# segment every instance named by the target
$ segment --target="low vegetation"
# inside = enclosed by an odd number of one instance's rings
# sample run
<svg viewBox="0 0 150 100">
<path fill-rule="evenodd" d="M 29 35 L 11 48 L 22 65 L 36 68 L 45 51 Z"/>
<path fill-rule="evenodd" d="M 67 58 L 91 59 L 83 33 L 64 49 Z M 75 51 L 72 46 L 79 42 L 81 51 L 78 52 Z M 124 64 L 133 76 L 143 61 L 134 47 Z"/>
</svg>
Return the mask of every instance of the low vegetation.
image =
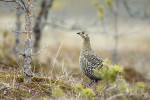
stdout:
<svg viewBox="0 0 150 100">
<path fill-rule="evenodd" d="M 132 83 L 125 80 L 126 75 L 122 66 L 116 65 L 111 65 L 110 61 L 107 58 L 105 61 L 104 68 L 102 69 L 97 69 L 94 73 L 103 80 L 99 82 L 96 87 L 94 87 L 95 83 L 91 86 L 89 86 L 84 82 L 76 80 L 73 84 L 71 84 L 65 80 L 58 80 L 57 78 L 53 78 L 44 76 L 38 76 L 34 75 L 32 79 L 33 82 L 30 84 L 26 83 L 23 83 L 23 79 L 21 69 L 19 73 L 19 71 L 11 70 L 6 70 L 9 68 L 4 68 L 4 65 L 0 65 L 1 70 L 0 71 L 0 87 L 1 85 L 0 91 L 1 95 L 1 99 L 17 99 L 38 98 L 42 98 L 46 99 L 50 98 L 55 99 L 60 99 L 64 98 L 69 100 L 70 98 L 75 99 L 82 99 L 91 100 L 95 99 L 108 100 L 121 100 L 119 99 L 127 100 L 125 99 L 134 100 L 146 100 L 150 99 L 150 88 L 148 84 L 140 81 Z M 5 66 L 5 67 L 9 67 L 13 69 L 17 67 L 9 66 Z M 74 81 L 75 78 L 70 81 Z"/>
</svg>

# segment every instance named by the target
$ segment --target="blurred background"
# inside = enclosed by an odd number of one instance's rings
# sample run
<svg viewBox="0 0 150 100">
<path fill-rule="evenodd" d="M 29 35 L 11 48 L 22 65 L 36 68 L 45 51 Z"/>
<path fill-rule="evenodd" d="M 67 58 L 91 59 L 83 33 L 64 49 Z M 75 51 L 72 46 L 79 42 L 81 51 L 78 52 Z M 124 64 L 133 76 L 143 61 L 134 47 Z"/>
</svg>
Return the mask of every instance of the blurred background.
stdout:
<svg viewBox="0 0 150 100">
<path fill-rule="evenodd" d="M 91 41 L 91 45 L 93 49 L 98 55 L 104 59 L 108 58 L 113 64 L 117 64 L 122 65 L 125 69 L 126 73 L 129 73 L 129 81 L 133 75 L 133 80 L 149 79 L 150 75 L 149 71 L 150 71 L 150 32 L 149 34 L 150 28 L 149 29 L 150 21 L 150 0 L 34 0 L 33 33 L 33 53 L 35 53 L 41 48 L 48 44 L 48 47 L 43 49 L 38 56 L 33 57 L 33 71 L 36 73 L 42 72 L 44 74 L 49 74 L 52 70 L 56 74 L 61 70 L 67 70 L 74 76 L 82 75 L 78 63 L 79 59 L 80 51 L 82 47 L 82 38 L 75 34 L 80 31 L 84 31 L 89 34 Z M 0 2 L 0 64 L 16 64 L 21 67 L 23 66 L 23 58 L 15 52 L 18 51 L 23 53 L 24 47 L 25 35 L 20 33 L 25 32 L 25 23 L 24 12 L 14 3 Z"/>
</svg>

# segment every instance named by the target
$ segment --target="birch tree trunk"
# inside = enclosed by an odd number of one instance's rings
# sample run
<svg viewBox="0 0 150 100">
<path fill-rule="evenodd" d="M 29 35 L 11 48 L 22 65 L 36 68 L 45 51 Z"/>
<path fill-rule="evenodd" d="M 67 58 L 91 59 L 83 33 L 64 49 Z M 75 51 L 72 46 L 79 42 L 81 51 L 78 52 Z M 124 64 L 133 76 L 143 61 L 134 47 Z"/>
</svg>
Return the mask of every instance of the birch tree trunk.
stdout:
<svg viewBox="0 0 150 100">
<path fill-rule="evenodd" d="M 42 36 L 43 29 L 47 21 L 48 13 L 49 15 L 49 10 L 52 6 L 52 4 L 54 0 L 42 0 L 41 4 L 41 8 L 39 13 L 36 19 L 36 21 L 33 29 L 34 33 L 34 39 L 35 37 L 34 45 L 35 53 L 37 51 L 40 46 L 41 34 Z"/>
<path fill-rule="evenodd" d="M 32 56 L 32 33 L 33 21 L 33 17 L 32 19 L 33 15 L 33 0 L 27 0 L 27 8 L 25 18 L 26 22 L 25 29 L 27 36 L 26 40 L 25 40 L 24 55 L 24 66 L 23 75 L 23 79 L 24 83 L 31 83 L 32 81 L 32 72 L 31 68 Z"/>
<path fill-rule="evenodd" d="M 16 11 L 16 31 L 17 31 L 15 35 L 15 41 L 14 50 L 16 61 L 18 58 L 18 52 L 17 54 L 19 47 L 19 33 L 17 32 L 20 32 L 21 28 L 21 23 L 20 19 L 21 15 L 20 8 L 19 10 L 20 5 L 18 5 L 18 9 Z"/>
</svg>

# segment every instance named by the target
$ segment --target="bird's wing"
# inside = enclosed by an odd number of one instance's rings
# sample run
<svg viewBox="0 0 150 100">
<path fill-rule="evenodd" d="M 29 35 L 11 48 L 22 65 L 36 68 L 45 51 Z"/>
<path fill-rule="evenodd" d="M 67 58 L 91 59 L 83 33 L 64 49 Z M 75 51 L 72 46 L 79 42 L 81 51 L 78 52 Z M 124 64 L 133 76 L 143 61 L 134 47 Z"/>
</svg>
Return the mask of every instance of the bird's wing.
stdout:
<svg viewBox="0 0 150 100">
<path fill-rule="evenodd" d="M 85 54 L 86 66 L 88 67 L 92 67 L 93 71 L 94 70 L 98 68 L 101 68 L 103 65 L 103 59 L 96 55 L 97 54 L 93 54 L 89 55 L 90 54 L 86 55 Z"/>
</svg>

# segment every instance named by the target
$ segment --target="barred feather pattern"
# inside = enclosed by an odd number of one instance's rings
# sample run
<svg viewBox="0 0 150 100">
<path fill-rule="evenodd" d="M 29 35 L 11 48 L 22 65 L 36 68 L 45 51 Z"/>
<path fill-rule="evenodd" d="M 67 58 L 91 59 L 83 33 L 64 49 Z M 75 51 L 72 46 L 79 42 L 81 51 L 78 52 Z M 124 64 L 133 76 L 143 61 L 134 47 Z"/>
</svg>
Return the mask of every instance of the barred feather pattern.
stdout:
<svg viewBox="0 0 150 100">
<path fill-rule="evenodd" d="M 100 68 L 102 68 L 103 64 L 103 60 L 98 56 L 95 54 L 85 54 L 81 52 L 79 60 L 80 68 L 81 70 L 86 76 L 92 80 L 100 80 L 100 78 L 94 75 L 94 70 Z"/>
<path fill-rule="evenodd" d="M 80 54 L 79 61 L 81 71 L 89 78 L 92 80 L 94 80 L 96 83 L 98 80 L 102 80 L 100 78 L 94 75 L 94 70 L 100 68 L 102 68 L 103 64 L 103 62 L 102 58 L 101 58 L 94 53 L 91 47 L 90 42 L 90 38 L 87 36 L 89 35 L 84 32 L 79 32 L 76 34 L 79 34 L 83 39 L 83 46 Z"/>
</svg>

